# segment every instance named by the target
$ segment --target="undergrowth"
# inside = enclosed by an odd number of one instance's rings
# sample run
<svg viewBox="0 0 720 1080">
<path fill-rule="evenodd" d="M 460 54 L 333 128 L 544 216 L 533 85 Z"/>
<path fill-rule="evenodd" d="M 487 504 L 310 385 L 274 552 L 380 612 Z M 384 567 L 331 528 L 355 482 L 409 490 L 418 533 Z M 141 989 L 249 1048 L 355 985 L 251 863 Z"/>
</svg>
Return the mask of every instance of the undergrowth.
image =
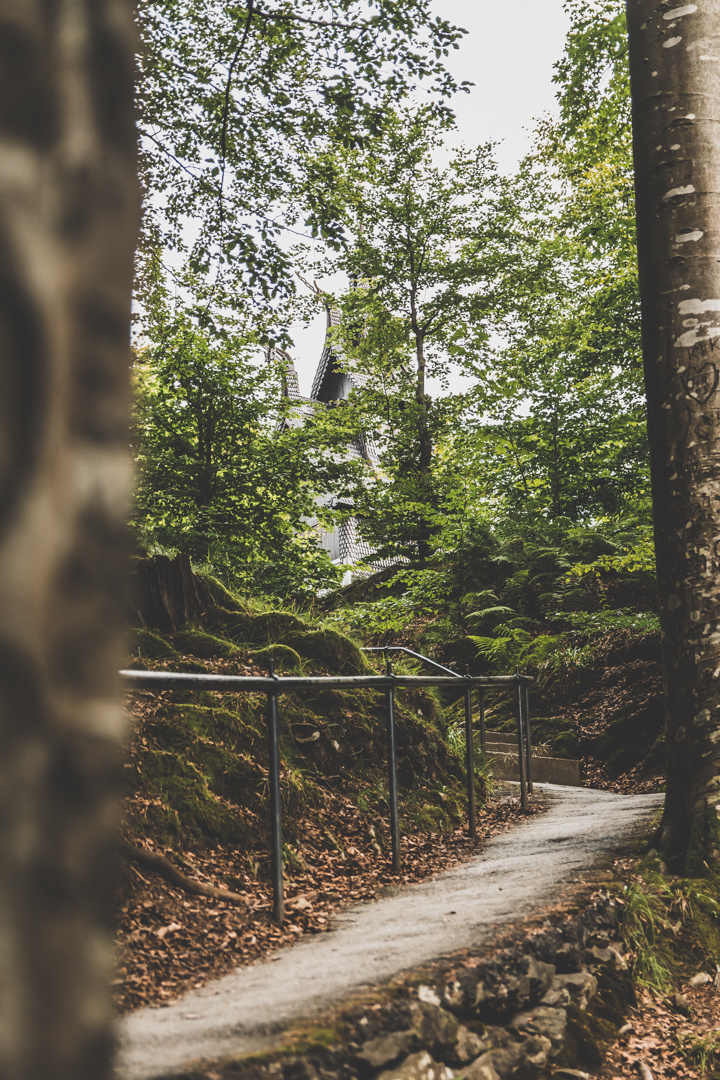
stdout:
<svg viewBox="0 0 720 1080">
<path fill-rule="evenodd" d="M 669 874 L 661 859 L 654 851 L 640 862 L 630 880 L 617 889 L 620 932 L 628 952 L 633 977 L 638 985 L 664 995 L 669 995 L 674 985 L 686 980 L 700 969 L 716 971 L 720 960 L 720 891 L 714 878 L 680 878 Z"/>
<path fill-rule="evenodd" d="M 127 823 L 130 832 L 179 851 L 217 845 L 246 850 L 264 841 L 269 805 L 265 695 L 180 691 L 134 695 L 134 736 L 127 772 L 129 792 Z M 296 823 L 306 810 L 323 805 L 330 790 L 350 795 L 369 819 L 388 817 L 388 795 L 384 696 L 370 689 L 330 689 L 318 686 L 280 697 L 281 785 L 288 870 L 301 859 L 293 847 Z M 271 660 L 279 673 L 360 674 L 376 670 L 355 639 L 311 615 L 246 602 L 207 578 L 215 604 L 198 626 L 184 626 L 171 635 L 136 627 L 131 636 L 132 668 L 264 675 Z M 407 828 L 436 832 L 452 829 L 465 817 L 464 734 L 434 689 L 412 688 L 396 693 L 397 760 L 401 815 Z M 478 754 L 477 790 L 480 806 L 489 791 L 488 773 Z M 417 670 L 400 660 L 396 670 Z"/>
</svg>

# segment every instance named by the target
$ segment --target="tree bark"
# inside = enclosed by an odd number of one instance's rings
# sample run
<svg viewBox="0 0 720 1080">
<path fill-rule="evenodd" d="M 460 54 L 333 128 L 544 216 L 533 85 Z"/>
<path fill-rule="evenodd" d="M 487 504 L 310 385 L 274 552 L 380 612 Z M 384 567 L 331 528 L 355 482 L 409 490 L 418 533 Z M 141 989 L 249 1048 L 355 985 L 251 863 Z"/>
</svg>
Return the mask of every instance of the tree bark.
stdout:
<svg viewBox="0 0 720 1080">
<path fill-rule="evenodd" d="M 124 725 L 118 701 L 117 671 L 123 654 L 123 585 L 126 551 L 129 338 L 133 251 L 139 216 L 133 100 L 134 34 L 128 0 L 60 0 L 52 4 L 7 0 L 0 5 L 0 600 L 0 1076 L 20 1080 L 95 1080 L 107 1074 L 112 1046 L 109 982 L 113 959 L 108 890 L 113 874 L 119 746 Z"/>
<path fill-rule="evenodd" d="M 659 843 L 672 869 L 699 871 L 716 853 L 720 797 L 720 525 L 720 4 L 713 0 L 684 5 L 653 0 L 628 0 L 628 13 L 642 325 L 666 701 L 667 796 Z"/>
</svg>

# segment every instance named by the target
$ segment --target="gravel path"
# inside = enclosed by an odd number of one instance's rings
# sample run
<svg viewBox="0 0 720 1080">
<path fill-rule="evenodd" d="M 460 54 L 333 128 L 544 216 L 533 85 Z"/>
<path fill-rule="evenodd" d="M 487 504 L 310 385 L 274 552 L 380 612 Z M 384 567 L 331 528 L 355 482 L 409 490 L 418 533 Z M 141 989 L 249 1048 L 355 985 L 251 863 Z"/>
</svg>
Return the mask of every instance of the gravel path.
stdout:
<svg viewBox="0 0 720 1080">
<path fill-rule="evenodd" d="M 364 986 L 386 980 L 404 970 L 484 940 L 496 927 L 526 916 L 558 900 L 558 887 L 570 882 L 611 853 L 648 820 L 662 803 L 663 795 L 624 796 L 590 789 L 535 785 L 553 797 L 549 811 L 492 840 L 483 854 L 430 881 L 400 889 L 391 897 L 345 910 L 335 918 L 330 932 L 306 938 L 291 948 L 282 949 L 265 963 L 241 969 L 187 995 L 167 1008 L 143 1008 L 118 1022 L 119 1057 L 116 1075 L 123 1080 L 142 1080 L 178 1072 L 192 1061 L 253 1052 L 271 1046 L 274 1036 L 292 1022 L 322 1009 Z"/>
</svg>

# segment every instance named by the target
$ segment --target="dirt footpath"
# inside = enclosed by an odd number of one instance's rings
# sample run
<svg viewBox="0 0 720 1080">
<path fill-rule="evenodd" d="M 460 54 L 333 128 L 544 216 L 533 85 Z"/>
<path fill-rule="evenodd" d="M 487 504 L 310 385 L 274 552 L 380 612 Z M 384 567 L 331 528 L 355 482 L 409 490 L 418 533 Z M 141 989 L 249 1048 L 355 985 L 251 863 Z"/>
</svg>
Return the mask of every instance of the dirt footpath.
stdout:
<svg viewBox="0 0 720 1080">
<path fill-rule="evenodd" d="M 396 890 L 395 894 L 376 902 L 347 909 L 336 917 L 329 931 L 279 951 L 264 964 L 238 970 L 164 1008 L 145 1008 L 123 1018 L 117 1026 L 120 1050 L 116 1075 L 123 1080 L 141 1080 L 179 1071 L 193 1061 L 262 1050 L 272 1046 L 276 1035 L 295 1020 L 314 1014 L 353 991 L 388 979 L 402 971 L 487 939 L 499 927 L 557 903 L 559 887 L 576 880 L 646 824 L 664 799 L 662 794 L 625 796 L 597 790 L 536 785 L 554 798 L 551 810 L 492 841 L 482 855 L 430 881 Z"/>
</svg>

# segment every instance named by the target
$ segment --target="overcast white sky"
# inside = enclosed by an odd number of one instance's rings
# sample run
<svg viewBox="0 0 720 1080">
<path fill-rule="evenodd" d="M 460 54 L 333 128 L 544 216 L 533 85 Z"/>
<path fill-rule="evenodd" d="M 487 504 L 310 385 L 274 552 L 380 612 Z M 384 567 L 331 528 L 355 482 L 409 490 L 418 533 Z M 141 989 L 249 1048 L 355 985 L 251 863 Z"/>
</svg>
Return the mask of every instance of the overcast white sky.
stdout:
<svg viewBox="0 0 720 1080">
<path fill-rule="evenodd" d="M 568 23 L 562 0 L 515 0 L 512 4 L 495 0 L 433 0 L 436 14 L 469 30 L 460 48 L 451 55 L 448 65 L 458 81 L 467 80 L 476 84 L 470 93 L 458 95 L 453 104 L 457 114 L 460 140 L 470 146 L 491 140 L 499 143 L 496 152 L 501 170 L 511 172 L 529 148 L 534 119 L 555 107 L 555 88 L 552 82 L 553 66 L 562 54 Z M 293 354 L 302 392 L 308 395 L 321 352 L 324 336 L 324 316 L 319 316 L 309 328 L 293 327 L 295 343 Z"/>
</svg>

